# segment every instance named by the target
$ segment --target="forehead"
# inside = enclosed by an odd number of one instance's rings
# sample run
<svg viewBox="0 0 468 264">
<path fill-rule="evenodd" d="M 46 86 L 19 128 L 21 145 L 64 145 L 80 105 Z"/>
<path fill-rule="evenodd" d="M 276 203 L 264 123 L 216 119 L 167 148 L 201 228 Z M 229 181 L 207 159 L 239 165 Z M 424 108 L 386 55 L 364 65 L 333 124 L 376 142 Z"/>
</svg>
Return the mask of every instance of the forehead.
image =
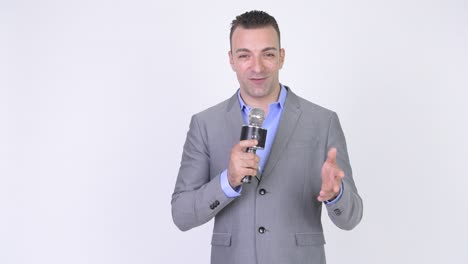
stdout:
<svg viewBox="0 0 468 264">
<path fill-rule="evenodd" d="M 278 34 L 272 26 L 265 27 L 252 29 L 247 29 L 240 27 L 236 28 L 233 33 L 232 38 L 232 49 L 235 50 L 240 48 L 251 49 L 249 50 L 262 49 L 268 47 L 275 47 L 279 49 L 279 41 Z"/>
</svg>

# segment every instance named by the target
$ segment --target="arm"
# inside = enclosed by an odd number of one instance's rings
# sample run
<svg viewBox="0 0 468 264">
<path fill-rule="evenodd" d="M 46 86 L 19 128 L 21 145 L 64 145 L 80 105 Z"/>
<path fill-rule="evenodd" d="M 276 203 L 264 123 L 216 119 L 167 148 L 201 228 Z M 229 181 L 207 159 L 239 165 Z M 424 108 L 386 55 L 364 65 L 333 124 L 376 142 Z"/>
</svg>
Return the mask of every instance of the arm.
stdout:
<svg viewBox="0 0 468 264">
<path fill-rule="evenodd" d="M 336 196 L 341 191 L 341 197 L 332 203 L 326 205 L 329 217 L 335 225 L 342 229 L 349 230 L 353 229 L 362 219 L 363 209 L 362 200 L 357 191 L 353 178 L 347 150 L 345 138 L 337 115 L 334 112 L 330 120 L 327 142 L 327 158 L 322 169 L 322 190 L 318 199 L 322 201 L 329 200 Z"/>
<path fill-rule="evenodd" d="M 254 175 L 257 171 L 259 159 L 255 154 L 245 152 L 245 148 L 257 145 L 256 140 L 248 140 L 242 141 L 235 145 L 231 150 L 228 169 L 216 175 L 210 175 L 210 154 L 207 141 L 207 134 L 206 129 L 202 129 L 199 121 L 195 115 L 191 121 L 190 127 L 184 147 L 181 164 L 174 192 L 171 200 L 173 221 L 179 229 L 185 231 L 205 223 L 215 216 L 220 211 L 237 197 L 236 192 L 240 191 L 241 179 L 246 175 Z M 234 188 L 229 192 L 225 192 L 230 188 Z"/>
<path fill-rule="evenodd" d="M 210 158 L 207 144 L 206 135 L 202 131 L 197 116 L 193 116 L 190 125 L 183 151 L 182 159 L 171 203 L 173 221 L 180 230 L 185 231 L 208 222 L 212 218 L 223 208 L 231 202 L 234 198 L 228 198 L 222 190 L 220 182 L 220 175 L 216 175 L 212 178 L 210 175 Z"/>
</svg>

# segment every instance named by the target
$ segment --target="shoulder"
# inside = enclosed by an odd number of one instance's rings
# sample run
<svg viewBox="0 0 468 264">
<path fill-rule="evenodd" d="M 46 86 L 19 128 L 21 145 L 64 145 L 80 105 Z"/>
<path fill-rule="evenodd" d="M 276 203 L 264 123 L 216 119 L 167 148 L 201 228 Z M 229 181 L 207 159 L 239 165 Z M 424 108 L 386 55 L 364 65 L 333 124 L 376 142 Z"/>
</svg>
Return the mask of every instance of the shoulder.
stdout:
<svg viewBox="0 0 468 264">
<path fill-rule="evenodd" d="M 193 115 L 193 117 L 199 120 L 204 121 L 208 121 L 220 118 L 224 118 L 225 114 L 232 108 L 233 104 L 237 102 L 237 97 L 232 97 L 227 99 L 219 103 L 208 108 Z"/>
<path fill-rule="evenodd" d="M 333 117 L 336 113 L 329 109 L 314 103 L 298 95 L 293 92 L 288 87 L 288 96 L 286 102 L 287 105 L 289 102 L 289 107 L 295 107 L 300 110 L 305 117 L 315 119 L 323 119 L 328 120 Z"/>
<path fill-rule="evenodd" d="M 204 110 L 193 115 L 192 114 L 192 119 L 191 123 L 199 124 L 197 125 L 206 129 L 213 129 L 217 130 L 220 129 L 220 124 L 226 124 L 226 118 L 231 117 L 233 113 L 240 112 L 239 101 L 238 103 L 237 93 L 231 97 Z"/>
</svg>

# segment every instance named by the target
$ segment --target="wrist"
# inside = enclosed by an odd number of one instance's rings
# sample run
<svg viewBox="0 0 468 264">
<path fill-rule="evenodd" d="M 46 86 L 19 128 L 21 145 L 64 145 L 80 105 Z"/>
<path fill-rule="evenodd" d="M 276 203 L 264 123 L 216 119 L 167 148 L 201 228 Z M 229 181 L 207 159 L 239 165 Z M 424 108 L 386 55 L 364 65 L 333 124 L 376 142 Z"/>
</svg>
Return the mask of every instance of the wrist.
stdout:
<svg viewBox="0 0 468 264">
<path fill-rule="evenodd" d="M 337 198 L 339 193 L 335 194 L 337 195 L 332 196 L 332 198 L 326 200 L 326 202 L 330 202 L 336 199 Z"/>
<path fill-rule="evenodd" d="M 340 189 L 337 195 L 332 198 L 323 202 L 325 202 L 325 204 L 330 205 L 335 203 L 340 200 L 343 194 L 344 186 L 343 187 L 343 183 L 342 181 Z"/>
</svg>

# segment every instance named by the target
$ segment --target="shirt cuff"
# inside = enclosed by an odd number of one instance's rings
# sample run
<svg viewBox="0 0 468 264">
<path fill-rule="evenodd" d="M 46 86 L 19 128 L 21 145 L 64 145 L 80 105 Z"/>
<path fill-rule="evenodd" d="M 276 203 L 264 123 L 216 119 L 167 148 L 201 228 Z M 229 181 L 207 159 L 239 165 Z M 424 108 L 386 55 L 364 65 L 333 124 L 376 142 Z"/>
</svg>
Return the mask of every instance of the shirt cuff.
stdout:
<svg viewBox="0 0 468 264">
<path fill-rule="evenodd" d="M 327 205 L 331 205 L 334 204 L 341 198 L 343 193 L 344 187 L 343 183 L 341 183 L 340 191 L 336 198 L 332 200 L 325 201 L 323 202 Z"/>
<path fill-rule="evenodd" d="M 221 173 L 220 177 L 220 181 L 221 187 L 225 195 L 229 198 L 233 198 L 237 197 L 241 195 L 242 187 L 243 186 L 240 186 L 235 189 L 232 188 L 227 178 L 227 170 L 225 170 Z"/>
</svg>

